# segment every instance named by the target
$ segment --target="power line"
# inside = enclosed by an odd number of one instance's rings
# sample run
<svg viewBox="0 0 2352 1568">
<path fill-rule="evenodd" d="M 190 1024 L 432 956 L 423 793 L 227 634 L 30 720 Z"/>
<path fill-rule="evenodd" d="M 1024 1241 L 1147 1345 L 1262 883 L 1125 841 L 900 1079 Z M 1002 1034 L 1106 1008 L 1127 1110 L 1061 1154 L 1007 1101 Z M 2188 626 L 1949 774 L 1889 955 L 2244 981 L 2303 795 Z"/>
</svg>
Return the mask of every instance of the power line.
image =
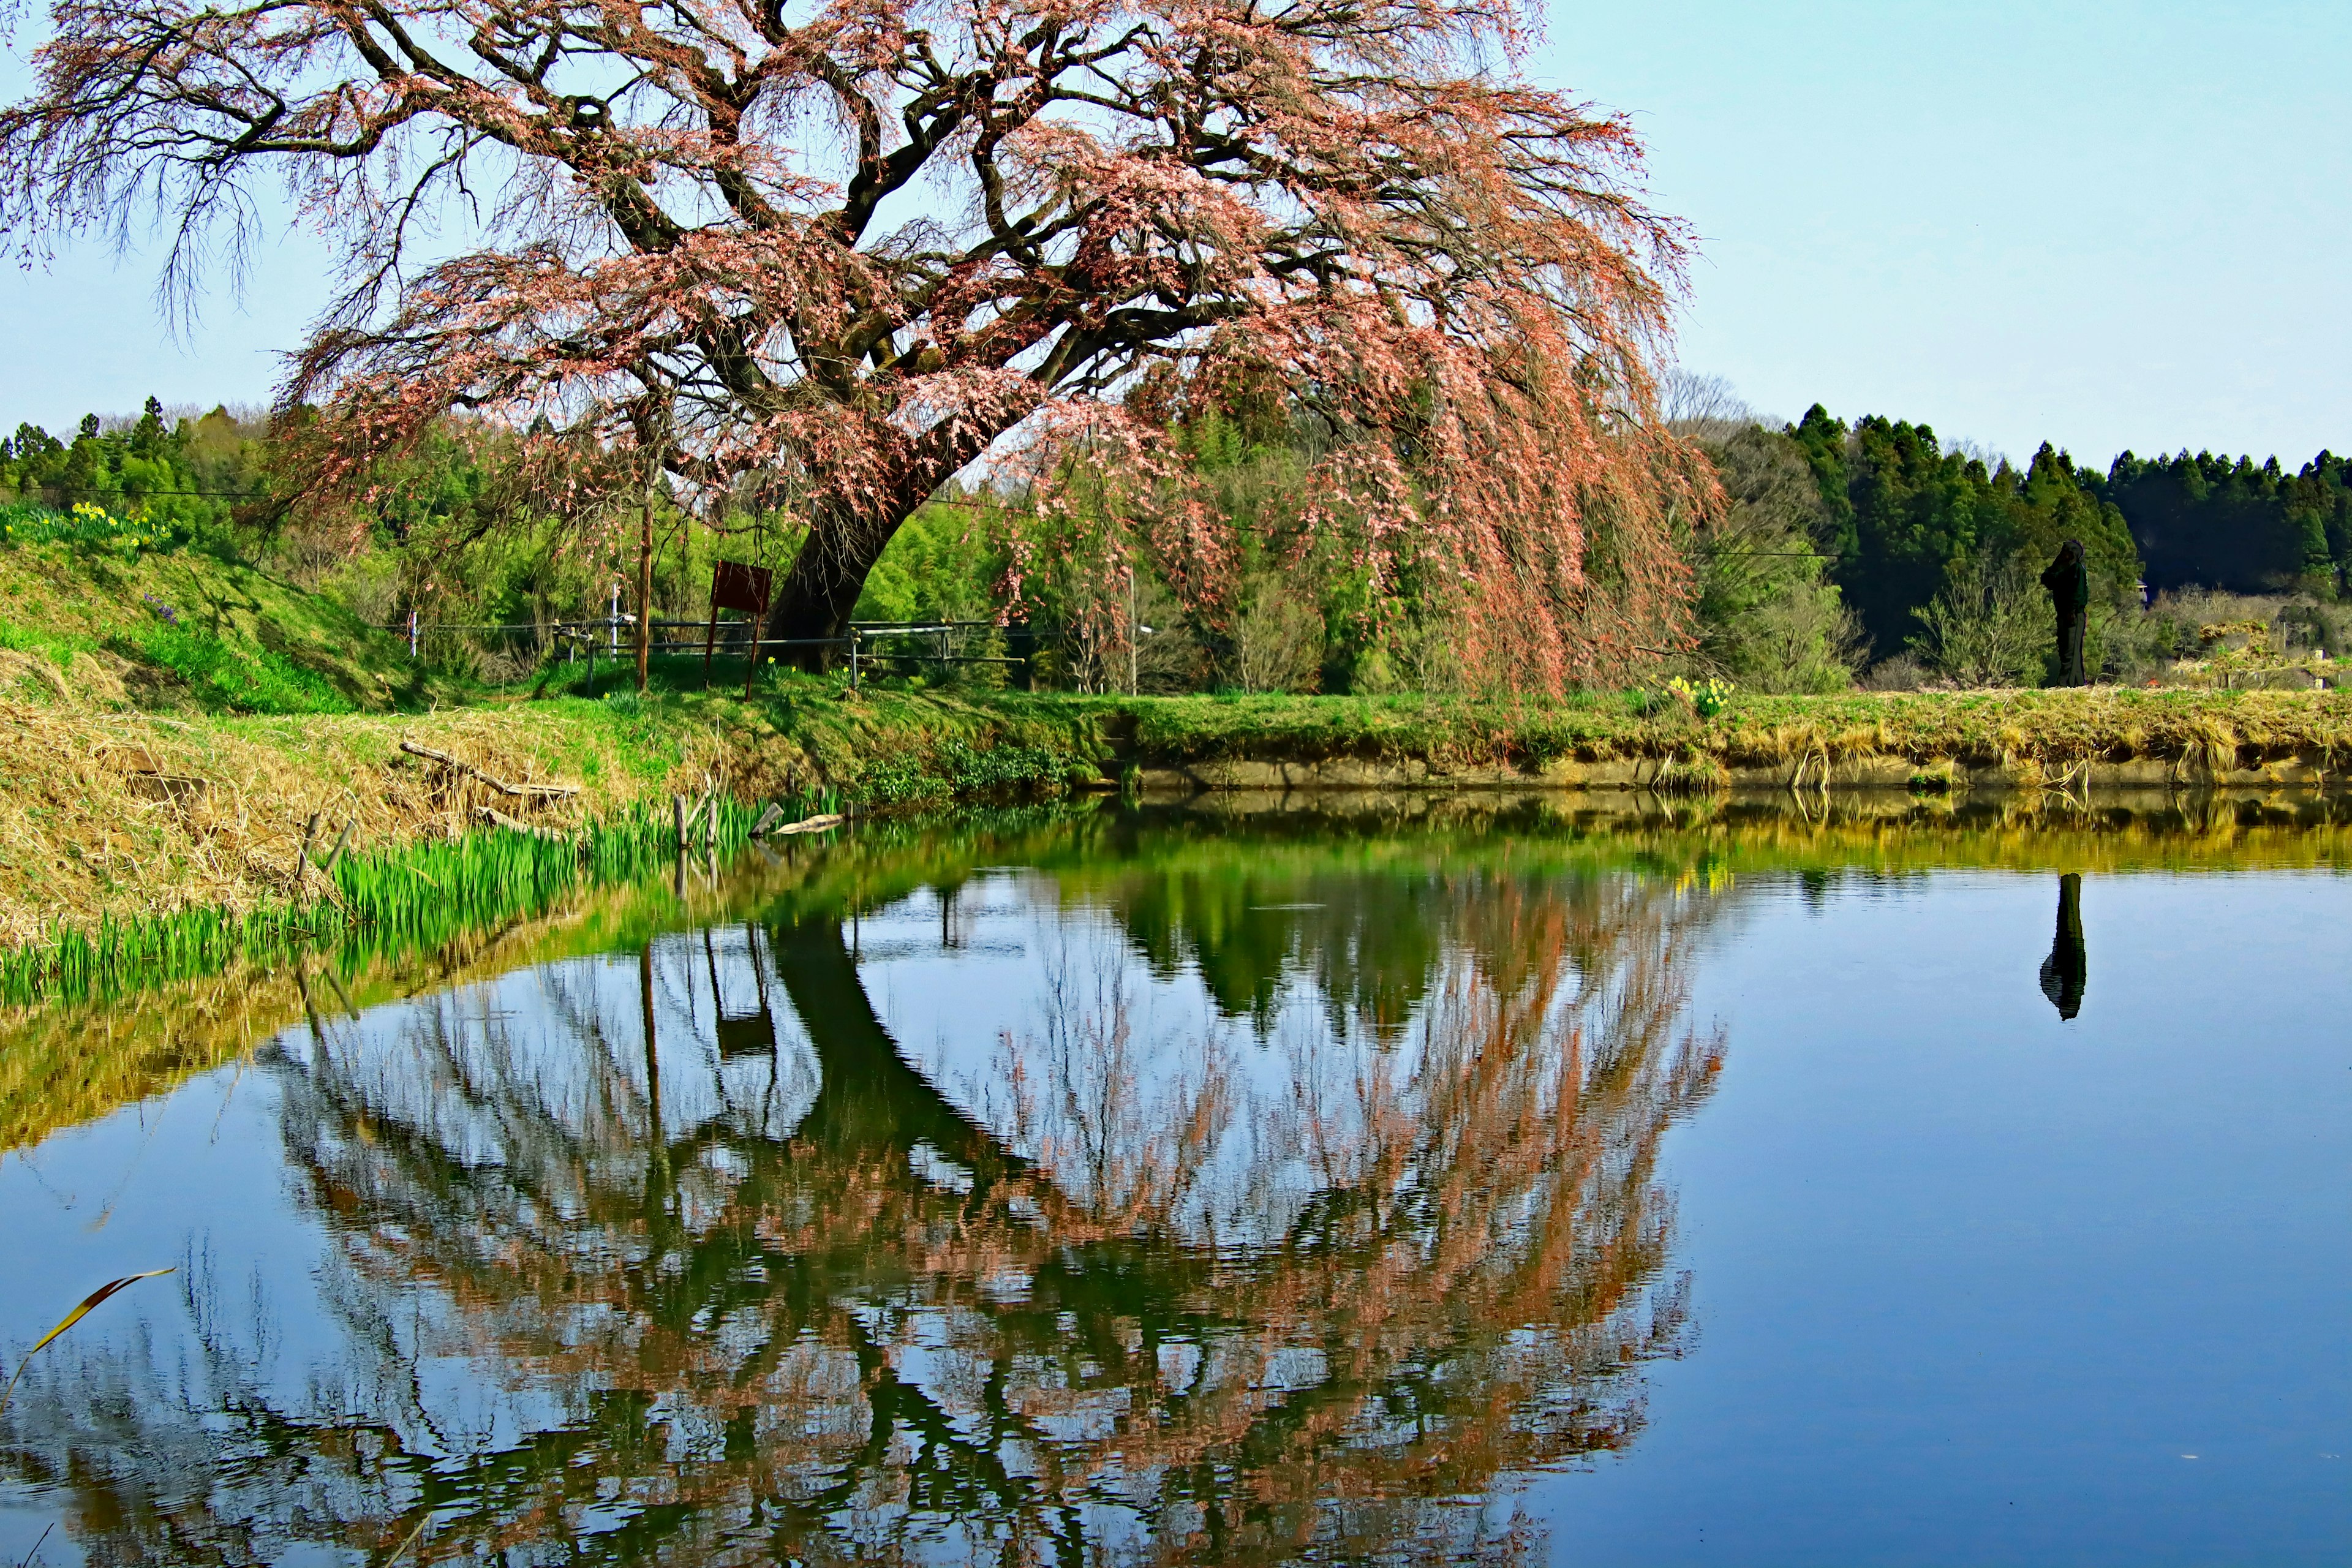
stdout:
<svg viewBox="0 0 2352 1568">
<path fill-rule="evenodd" d="M 74 487 L 36 482 L 31 488 L 40 491 L 73 495 L 118 496 L 124 500 L 141 500 L 159 496 L 180 497 L 202 497 L 263 500 L 276 499 L 267 494 L 244 491 L 196 489 L 110 489 L 96 487 Z"/>
</svg>

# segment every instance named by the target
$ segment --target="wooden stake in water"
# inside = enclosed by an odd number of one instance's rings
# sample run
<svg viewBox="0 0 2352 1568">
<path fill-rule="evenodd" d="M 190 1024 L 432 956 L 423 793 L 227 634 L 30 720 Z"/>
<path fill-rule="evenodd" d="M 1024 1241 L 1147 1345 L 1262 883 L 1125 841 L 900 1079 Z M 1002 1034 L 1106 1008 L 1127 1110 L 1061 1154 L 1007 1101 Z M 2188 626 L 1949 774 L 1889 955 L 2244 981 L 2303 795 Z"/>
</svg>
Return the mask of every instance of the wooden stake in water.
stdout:
<svg viewBox="0 0 2352 1568">
<path fill-rule="evenodd" d="M 335 841 L 321 868 L 322 873 L 331 879 L 333 871 L 350 839 L 355 825 L 355 819 L 348 819 Z"/>
</svg>

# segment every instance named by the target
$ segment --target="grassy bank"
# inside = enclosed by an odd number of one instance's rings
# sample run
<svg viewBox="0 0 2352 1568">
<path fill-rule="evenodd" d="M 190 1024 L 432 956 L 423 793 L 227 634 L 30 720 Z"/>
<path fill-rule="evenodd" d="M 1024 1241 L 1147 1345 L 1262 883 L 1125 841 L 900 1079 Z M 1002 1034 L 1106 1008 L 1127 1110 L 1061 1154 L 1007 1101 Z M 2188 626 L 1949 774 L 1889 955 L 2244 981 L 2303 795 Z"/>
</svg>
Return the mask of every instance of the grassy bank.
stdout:
<svg viewBox="0 0 2352 1568">
<path fill-rule="evenodd" d="M 176 713 L 235 712 L 302 714 L 389 710 L 461 700 L 463 684 L 408 661 L 404 641 L 364 622 L 333 598 L 312 594 L 214 548 L 110 518 L 95 524 L 52 519 L 39 530 L 20 521 L 0 541 L 0 689 L 30 689 L 56 700 Z"/>
<path fill-rule="evenodd" d="M 1816 755 L 1836 763 L 1874 757 L 1984 766 L 2194 758 L 2248 764 L 2282 757 L 2352 753 L 2352 693 L 2102 689 L 1856 694 L 1825 697 L 1734 696 L 1719 713 L 1704 717 L 1685 703 L 1652 693 L 1591 693 L 1558 701 L 1438 701 L 1416 699 L 1204 698 L 1108 702 L 1106 710 L 1122 715 L 1136 758 L 1148 764 L 1186 766 L 1221 760 L 1427 762 L 1454 770 L 1497 766 L 1537 778 L 1552 763 L 1688 757 L 1731 767 L 1773 766 Z"/>
<path fill-rule="evenodd" d="M 936 800 L 1055 795 L 1103 773 L 1093 715 L 1045 702 L 992 702 L 905 692 L 844 697 L 831 682 L 781 679 L 754 702 L 721 691 L 489 703 L 411 714 L 161 715 L 15 690 L 0 700 L 0 946 L 52 950 L 47 964 L 100 963 L 95 952 L 145 952 L 172 966 L 174 953 L 265 944 L 325 922 L 398 927 L 398 903 L 463 904 L 483 916 L 497 897 L 457 889 L 509 887 L 521 908 L 559 863 L 641 856 L 616 846 L 670 842 L 672 798 L 716 796 L 733 832 L 765 805 L 836 799 L 880 808 Z M 321 901 L 298 868 L 314 816 L 313 865 L 343 841 L 336 899 Z M 489 825 L 485 811 L 563 842 Z M 456 759 L 471 771 L 454 771 L 425 752 Z M 462 865 L 439 859 L 472 844 Z"/>
<path fill-rule="evenodd" d="M 1557 782 L 1563 763 L 1658 759 L 1704 784 L 1715 770 L 1891 758 L 1927 775 L 1948 764 L 2057 770 L 2082 760 L 2179 759 L 2210 771 L 2284 757 L 2352 757 L 2352 696 L 2311 692 L 2059 691 L 1738 699 L 1708 718 L 1676 701 L 1611 693 L 1552 703 L 1341 698 L 1117 699 L 842 688 L 839 681 L 796 676 L 769 679 L 754 701 L 720 689 L 482 703 L 416 713 L 153 714 L 16 686 L 0 697 L 0 943 L 51 942 L 60 923 L 83 931 L 196 909 L 241 918 L 293 902 L 303 833 L 314 814 L 347 843 L 353 863 L 482 831 L 482 807 L 565 836 L 657 819 L 672 796 L 714 793 L 744 809 L 823 792 L 866 810 L 1117 787 L 1146 769 L 1213 771 L 1218 763 L 1355 761 L 1480 784 Z M 506 795 L 402 748 L 404 742 L 454 757 L 509 786 L 576 785 L 564 798 Z"/>
</svg>

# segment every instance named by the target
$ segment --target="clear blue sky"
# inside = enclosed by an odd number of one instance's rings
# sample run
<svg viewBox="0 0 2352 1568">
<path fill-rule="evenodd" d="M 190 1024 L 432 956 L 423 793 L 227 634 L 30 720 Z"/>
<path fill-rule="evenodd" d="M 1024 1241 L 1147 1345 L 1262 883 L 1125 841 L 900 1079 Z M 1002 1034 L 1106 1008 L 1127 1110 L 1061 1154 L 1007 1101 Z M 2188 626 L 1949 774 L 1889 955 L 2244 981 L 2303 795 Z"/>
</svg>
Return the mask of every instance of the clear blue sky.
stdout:
<svg viewBox="0 0 2352 1568">
<path fill-rule="evenodd" d="M 1843 416 L 1883 411 L 2022 456 L 2047 437 L 2101 465 L 2117 450 L 2206 447 L 2303 461 L 2323 446 L 2352 450 L 2352 4 L 1828 4 L 1769 8 L 1744 0 L 1649 0 L 1638 5 L 1556 5 L 1535 73 L 1633 116 L 1650 146 L 1654 200 L 1692 222 L 1702 239 L 1679 342 L 1686 367 L 1727 378 L 1759 409 L 1792 417 L 1817 400 Z M 64 256 L 50 274 L 0 274 L 0 318 L 10 325 L 0 429 L 27 417 L 58 429 L 87 411 L 131 411 L 151 390 L 171 403 L 260 400 L 320 297 L 324 254 L 299 236 L 261 256 L 244 302 L 215 297 L 186 345 L 170 342 L 152 300 L 152 258 L 116 262 L 95 246 Z M 26 79 L 20 62 L 0 74 L 11 97 Z"/>
</svg>

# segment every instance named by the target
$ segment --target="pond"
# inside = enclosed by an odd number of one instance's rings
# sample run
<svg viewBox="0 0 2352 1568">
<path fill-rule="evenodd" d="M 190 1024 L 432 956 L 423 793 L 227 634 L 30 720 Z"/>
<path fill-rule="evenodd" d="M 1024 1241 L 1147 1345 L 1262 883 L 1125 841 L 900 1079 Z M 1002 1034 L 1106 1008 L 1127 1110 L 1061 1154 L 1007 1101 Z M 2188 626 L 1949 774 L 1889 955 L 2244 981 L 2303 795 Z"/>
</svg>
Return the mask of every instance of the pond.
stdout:
<svg viewBox="0 0 2352 1568">
<path fill-rule="evenodd" d="M 0 1562 L 1084 1563 L 1131 1561 L 2340 1563 L 2352 1541 L 2352 826 L 2323 801 L 1705 806 L 1338 798 L 1051 809 L 887 824 L 613 893 L 425 960 L 331 959 L 15 1020 L 0 1037 L 0 1354 L 23 1373 L 0 1420 Z M 164 1267 L 29 1357 L 26 1349 L 98 1284 Z"/>
</svg>

